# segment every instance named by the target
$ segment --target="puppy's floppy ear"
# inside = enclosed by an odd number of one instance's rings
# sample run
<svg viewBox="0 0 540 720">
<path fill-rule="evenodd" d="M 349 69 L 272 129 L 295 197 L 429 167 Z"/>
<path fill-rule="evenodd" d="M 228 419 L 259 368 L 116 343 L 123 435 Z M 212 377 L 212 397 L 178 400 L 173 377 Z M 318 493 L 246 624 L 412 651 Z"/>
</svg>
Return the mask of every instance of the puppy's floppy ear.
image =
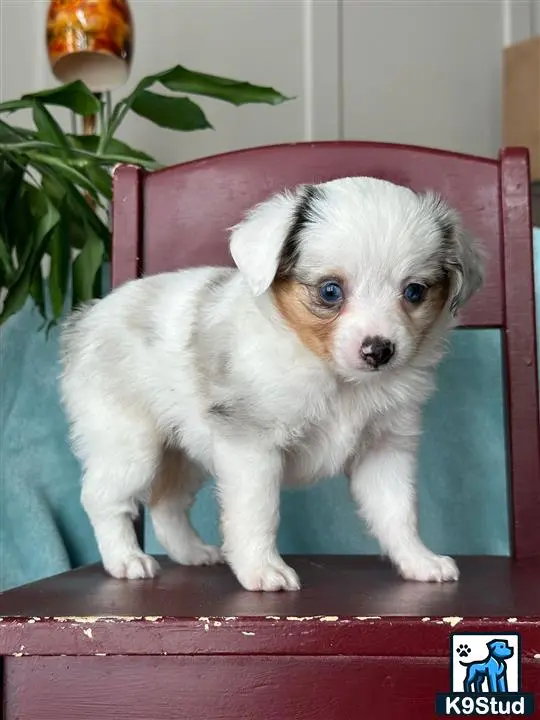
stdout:
<svg viewBox="0 0 540 720">
<path fill-rule="evenodd" d="M 422 198 L 426 208 L 433 217 L 441 234 L 441 265 L 450 277 L 449 309 L 454 314 L 481 288 L 484 278 L 484 253 L 477 240 L 466 231 L 462 224 L 459 214 L 454 210 L 436 193 L 428 192 Z"/>
<path fill-rule="evenodd" d="M 255 296 L 261 295 L 269 288 L 277 274 L 285 274 L 293 269 L 299 254 L 299 234 L 301 230 L 310 219 L 310 204 L 315 188 L 311 186 L 300 186 L 293 192 L 287 191 L 277 194 L 256 206 L 248 212 L 244 220 L 232 228 L 229 248 L 234 262 L 247 281 Z"/>
</svg>

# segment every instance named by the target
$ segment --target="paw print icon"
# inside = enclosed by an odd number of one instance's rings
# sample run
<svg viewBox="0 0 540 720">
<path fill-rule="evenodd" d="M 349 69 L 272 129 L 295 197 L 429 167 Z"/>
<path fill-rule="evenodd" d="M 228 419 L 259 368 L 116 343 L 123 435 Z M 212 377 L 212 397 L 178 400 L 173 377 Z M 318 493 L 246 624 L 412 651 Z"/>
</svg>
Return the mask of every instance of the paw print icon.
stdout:
<svg viewBox="0 0 540 720">
<path fill-rule="evenodd" d="M 471 652 L 471 648 L 466 644 L 460 644 L 456 649 L 456 651 L 459 657 L 463 658 L 467 658 Z"/>
</svg>

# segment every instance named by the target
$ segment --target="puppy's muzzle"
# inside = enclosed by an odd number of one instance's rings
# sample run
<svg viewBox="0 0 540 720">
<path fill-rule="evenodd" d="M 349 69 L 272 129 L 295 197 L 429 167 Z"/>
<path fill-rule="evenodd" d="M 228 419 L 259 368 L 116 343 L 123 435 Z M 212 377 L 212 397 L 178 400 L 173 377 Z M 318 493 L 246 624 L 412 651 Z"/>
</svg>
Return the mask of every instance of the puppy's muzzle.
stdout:
<svg viewBox="0 0 540 720">
<path fill-rule="evenodd" d="M 376 369 L 388 363 L 395 353 L 395 345 L 389 340 L 376 335 L 375 337 L 366 337 L 363 342 L 360 349 L 360 355 L 363 361 L 372 368 Z"/>
</svg>

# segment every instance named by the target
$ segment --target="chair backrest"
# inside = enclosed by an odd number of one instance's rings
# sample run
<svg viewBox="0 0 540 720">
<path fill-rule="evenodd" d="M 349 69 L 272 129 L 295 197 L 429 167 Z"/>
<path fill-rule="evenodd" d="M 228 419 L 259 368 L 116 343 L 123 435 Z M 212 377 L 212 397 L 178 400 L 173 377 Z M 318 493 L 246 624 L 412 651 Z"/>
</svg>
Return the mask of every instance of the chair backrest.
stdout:
<svg viewBox="0 0 540 720">
<path fill-rule="evenodd" d="M 140 275 L 200 265 L 231 265 L 226 230 L 236 223 L 248 208 L 280 189 L 308 182 L 320 182 L 344 176 L 372 176 L 408 186 L 417 191 L 432 189 L 438 191 L 461 213 L 466 227 L 482 241 L 488 253 L 488 271 L 484 288 L 472 301 L 460 320 L 461 327 L 500 328 L 503 332 L 509 477 L 511 485 L 511 545 L 514 558 L 540 555 L 540 434 L 534 298 L 530 186 L 528 156 L 526 149 L 506 149 L 496 160 L 402 145 L 355 142 L 317 142 L 260 147 L 206 158 L 149 173 L 133 166 L 118 166 L 114 176 L 112 279 L 113 287 Z"/>
</svg>

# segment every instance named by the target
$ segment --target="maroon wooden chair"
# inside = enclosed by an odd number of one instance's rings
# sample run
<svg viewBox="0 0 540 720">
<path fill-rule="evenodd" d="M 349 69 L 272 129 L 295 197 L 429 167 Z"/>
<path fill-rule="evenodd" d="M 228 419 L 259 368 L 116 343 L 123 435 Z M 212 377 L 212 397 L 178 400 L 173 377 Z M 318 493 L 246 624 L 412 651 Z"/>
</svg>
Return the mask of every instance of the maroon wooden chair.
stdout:
<svg viewBox="0 0 540 720">
<path fill-rule="evenodd" d="M 435 188 L 462 212 L 466 225 L 484 241 L 490 256 L 486 285 L 461 319 L 464 326 L 502 329 L 504 343 L 512 557 L 458 558 L 462 576 L 458 584 L 421 584 L 401 581 L 388 565 L 372 557 L 289 557 L 300 573 L 304 588 L 298 593 L 255 594 L 243 591 L 227 567 L 183 568 L 163 561 L 164 571 L 156 581 L 124 582 L 107 577 L 98 564 L 5 593 L 0 599 L 0 653 L 4 655 L 4 717 L 13 720 L 117 718 L 120 708 L 132 719 L 240 720 L 246 718 L 346 720 L 360 716 L 369 720 L 433 720 L 436 693 L 450 691 L 449 636 L 452 632 L 520 632 L 523 652 L 522 689 L 540 691 L 540 445 L 528 160 L 526 150 L 508 149 L 494 160 L 405 146 L 352 142 L 326 142 L 258 148 L 204 159 L 149 174 L 134 167 L 119 167 L 114 180 L 113 285 L 118 285 L 138 275 L 202 264 L 230 264 L 226 231 L 246 209 L 282 187 L 351 175 L 371 175 L 419 189 Z"/>
</svg>

